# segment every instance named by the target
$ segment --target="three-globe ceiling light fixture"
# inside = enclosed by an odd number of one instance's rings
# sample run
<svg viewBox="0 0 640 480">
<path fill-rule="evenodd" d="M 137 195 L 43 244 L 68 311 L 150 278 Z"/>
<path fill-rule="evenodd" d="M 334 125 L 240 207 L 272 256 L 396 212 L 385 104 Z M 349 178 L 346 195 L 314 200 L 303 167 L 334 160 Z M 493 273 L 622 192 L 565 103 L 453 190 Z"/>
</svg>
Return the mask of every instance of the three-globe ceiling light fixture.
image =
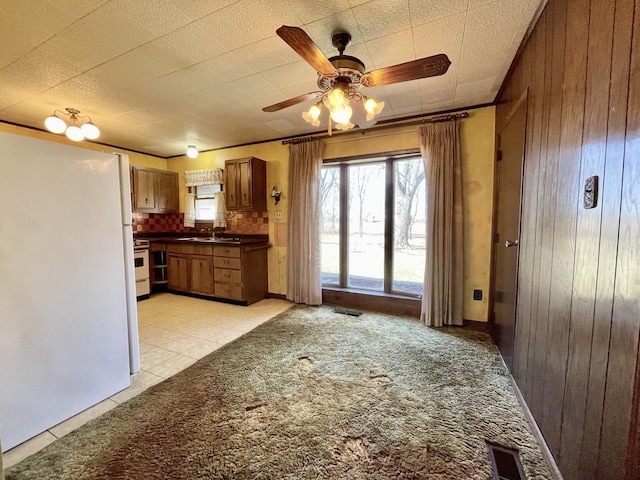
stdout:
<svg viewBox="0 0 640 480">
<path fill-rule="evenodd" d="M 56 109 L 54 113 L 45 120 L 45 125 L 48 130 L 53 133 L 60 134 L 64 133 L 70 140 L 78 142 L 85 139 L 94 140 L 100 136 L 100 131 L 96 125 L 92 123 L 91 118 L 87 116 L 79 116 L 80 111 L 73 108 L 66 108 L 66 113 Z M 67 126 L 66 122 L 58 114 L 68 116 L 71 125 Z M 80 120 L 85 118 L 89 121 L 79 126 L 78 123 Z"/>
<path fill-rule="evenodd" d="M 359 103 L 366 113 L 365 122 L 372 122 L 385 106 L 385 102 L 377 102 L 373 99 L 367 97 L 356 91 L 351 90 L 348 82 L 344 81 L 335 81 L 332 89 L 322 95 L 322 100 L 314 105 L 307 111 L 302 113 L 303 119 L 314 126 L 320 126 L 320 116 L 322 112 L 322 104 L 328 109 L 330 114 L 329 127 L 331 127 L 331 119 L 336 123 L 335 128 L 339 130 L 349 130 L 356 125 L 351 121 L 353 113 L 353 109 L 350 104 L 354 101 L 354 108 Z"/>
<path fill-rule="evenodd" d="M 188 147 L 186 151 L 186 154 L 189 158 L 194 159 L 198 157 L 199 153 L 195 145 L 188 145 Z"/>
</svg>

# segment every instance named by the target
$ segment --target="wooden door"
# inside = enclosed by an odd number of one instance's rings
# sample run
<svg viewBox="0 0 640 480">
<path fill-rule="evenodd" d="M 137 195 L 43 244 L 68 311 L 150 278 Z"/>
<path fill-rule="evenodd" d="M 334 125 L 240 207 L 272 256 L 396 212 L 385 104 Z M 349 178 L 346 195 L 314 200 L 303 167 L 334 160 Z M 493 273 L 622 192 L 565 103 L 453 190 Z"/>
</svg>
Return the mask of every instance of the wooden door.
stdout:
<svg viewBox="0 0 640 480">
<path fill-rule="evenodd" d="M 494 274 L 491 297 L 493 306 L 492 325 L 492 334 L 508 368 L 512 371 L 515 326 L 518 256 L 522 175 L 523 170 L 527 105 L 526 96 L 514 110 L 510 119 L 499 134 L 499 146 L 496 183 L 497 190 L 495 232 L 493 249 L 494 263 Z"/>
<path fill-rule="evenodd" d="M 158 210 L 165 212 L 178 212 L 178 174 L 174 172 L 158 172 Z"/>
<path fill-rule="evenodd" d="M 239 196 L 238 200 L 239 206 L 238 204 L 239 209 L 250 209 L 253 207 L 252 194 L 252 185 L 251 164 L 250 159 L 246 159 L 238 161 L 238 192 Z"/>
<path fill-rule="evenodd" d="M 213 295 L 214 291 L 213 266 L 213 258 L 210 256 L 190 256 L 191 266 L 191 292 L 193 293 L 205 295 Z"/>
<path fill-rule="evenodd" d="M 141 211 L 154 210 L 157 208 L 156 201 L 156 181 L 157 177 L 156 172 L 148 170 L 140 169 L 134 167 L 133 172 L 134 179 L 133 183 L 134 197 L 134 203 L 136 211 Z"/>
<path fill-rule="evenodd" d="M 229 210 L 237 210 L 239 206 L 238 199 L 238 179 L 237 181 L 238 173 L 238 165 L 236 161 L 225 161 L 225 174 L 224 172 L 225 181 L 224 186 L 226 198 L 226 208 Z"/>
<path fill-rule="evenodd" d="M 167 266 L 168 288 L 175 291 L 188 292 L 189 290 L 189 255 L 171 254 L 170 252 L 167 256 Z"/>
</svg>

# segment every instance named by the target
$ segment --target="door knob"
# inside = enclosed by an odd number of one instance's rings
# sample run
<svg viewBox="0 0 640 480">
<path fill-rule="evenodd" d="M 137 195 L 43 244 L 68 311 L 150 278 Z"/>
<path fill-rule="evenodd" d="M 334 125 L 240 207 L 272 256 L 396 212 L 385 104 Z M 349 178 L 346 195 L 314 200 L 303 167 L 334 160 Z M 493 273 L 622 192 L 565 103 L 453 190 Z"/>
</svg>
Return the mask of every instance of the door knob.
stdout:
<svg viewBox="0 0 640 480">
<path fill-rule="evenodd" d="M 519 245 L 519 241 L 517 240 L 512 241 L 508 240 L 505 243 L 505 247 L 507 248 L 512 247 L 516 247 Z"/>
</svg>

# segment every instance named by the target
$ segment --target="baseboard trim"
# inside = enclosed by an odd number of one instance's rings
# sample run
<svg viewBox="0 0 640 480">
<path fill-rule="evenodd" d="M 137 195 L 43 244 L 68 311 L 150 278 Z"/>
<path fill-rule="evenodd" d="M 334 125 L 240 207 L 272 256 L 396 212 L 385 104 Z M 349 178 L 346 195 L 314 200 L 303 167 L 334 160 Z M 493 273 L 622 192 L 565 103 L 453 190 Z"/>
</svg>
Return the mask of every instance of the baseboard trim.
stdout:
<svg viewBox="0 0 640 480">
<path fill-rule="evenodd" d="M 563 477 L 551 452 L 525 400 L 515 380 L 511 374 L 508 374 L 517 398 L 533 431 L 535 437 L 539 445 L 543 455 L 551 471 L 554 476 L 555 480 L 563 480 Z"/>
<path fill-rule="evenodd" d="M 464 328 L 475 331 L 483 332 L 489 334 L 490 332 L 490 326 L 488 322 L 484 322 L 480 321 L 463 319 L 463 324 Z"/>
<path fill-rule="evenodd" d="M 273 293 L 267 292 L 266 297 L 267 298 L 271 298 L 283 300 L 286 300 L 286 295 L 282 294 Z"/>
</svg>

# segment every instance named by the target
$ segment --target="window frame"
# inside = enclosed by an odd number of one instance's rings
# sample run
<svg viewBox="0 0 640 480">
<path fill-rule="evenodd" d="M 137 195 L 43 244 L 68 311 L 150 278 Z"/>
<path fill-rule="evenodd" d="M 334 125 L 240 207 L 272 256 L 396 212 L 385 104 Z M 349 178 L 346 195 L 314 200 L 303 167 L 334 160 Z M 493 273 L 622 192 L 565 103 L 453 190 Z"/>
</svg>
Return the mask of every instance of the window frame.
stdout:
<svg viewBox="0 0 640 480">
<path fill-rule="evenodd" d="M 393 289 L 394 259 L 394 242 L 395 220 L 394 210 L 396 190 L 395 181 L 395 162 L 421 156 L 420 149 L 408 149 L 398 151 L 329 159 L 323 160 L 323 167 L 338 167 L 340 172 L 339 193 L 339 278 L 338 284 L 322 283 L 322 289 L 329 289 L 406 298 L 421 299 L 423 295 Z M 383 290 L 348 286 L 348 272 L 349 254 L 348 250 L 349 222 L 348 187 L 349 165 L 366 165 L 384 162 L 385 168 L 385 202 L 384 253 L 384 267 Z"/>
</svg>

